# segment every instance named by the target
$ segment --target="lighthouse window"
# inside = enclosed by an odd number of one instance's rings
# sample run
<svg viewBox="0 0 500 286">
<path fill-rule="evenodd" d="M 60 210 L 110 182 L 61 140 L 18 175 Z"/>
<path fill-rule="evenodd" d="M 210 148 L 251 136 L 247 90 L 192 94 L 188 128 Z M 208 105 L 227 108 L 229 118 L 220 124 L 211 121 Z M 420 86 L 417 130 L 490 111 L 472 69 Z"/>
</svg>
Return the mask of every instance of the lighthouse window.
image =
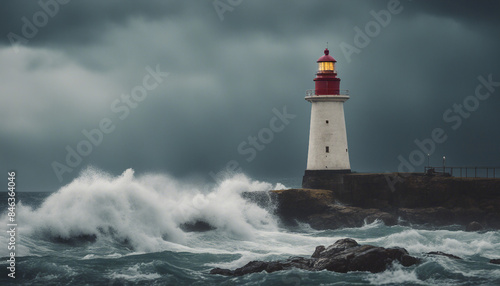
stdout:
<svg viewBox="0 0 500 286">
<path fill-rule="evenodd" d="M 329 153 L 329 146 L 326 146 L 326 153 Z"/>
<path fill-rule="evenodd" d="M 326 120 L 326 124 L 330 123 L 329 122 L 329 120 Z"/>
</svg>

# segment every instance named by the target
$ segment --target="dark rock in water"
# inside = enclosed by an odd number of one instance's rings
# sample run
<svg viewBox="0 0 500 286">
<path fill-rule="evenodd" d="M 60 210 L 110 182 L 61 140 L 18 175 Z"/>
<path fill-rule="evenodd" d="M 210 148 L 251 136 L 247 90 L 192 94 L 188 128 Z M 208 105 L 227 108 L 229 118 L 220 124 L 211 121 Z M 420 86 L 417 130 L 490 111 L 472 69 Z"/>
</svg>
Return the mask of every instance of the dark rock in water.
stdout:
<svg viewBox="0 0 500 286">
<path fill-rule="evenodd" d="M 298 268 L 313 271 L 325 270 L 345 273 L 351 271 L 368 271 L 374 273 L 385 271 L 390 264 L 394 261 L 398 261 L 404 266 L 410 266 L 420 262 L 418 258 L 410 256 L 406 250 L 402 248 L 385 248 L 368 245 L 359 245 L 354 239 L 346 238 L 337 241 L 332 245 L 326 248 L 322 246 L 317 247 L 311 258 L 295 257 L 290 258 L 285 261 L 275 261 L 269 262 L 257 261 L 253 261 L 240 268 L 233 270 L 217 268 L 211 270 L 210 274 L 219 274 L 229 276 L 239 276 L 251 273 L 265 271 L 269 273 L 294 268 Z"/>
<path fill-rule="evenodd" d="M 399 260 L 402 265 L 406 267 L 412 266 L 413 265 L 418 264 L 421 262 L 420 259 L 409 255 L 410 254 L 405 254 L 407 255 L 402 255 L 400 260 Z"/>
<path fill-rule="evenodd" d="M 184 231 L 191 232 L 201 232 L 213 230 L 216 228 L 212 226 L 206 222 L 202 221 L 197 221 L 193 223 L 191 222 L 185 223 L 181 225 L 180 224 L 180 228 Z"/>
<path fill-rule="evenodd" d="M 74 245 L 78 245 L 86 243 L 93 243 L 97 240 L 97 236 L 94 234 L 86 235 L 88 234 L 83 234 L 81 235 L 75 236 L 68 238 L 64 238 L 60 236 L 54 237 L 53 237 L 49 240 L 51 240 L 56 243 L 66 244 L 74 246 Z"/>
<path fill-rule="evenodd" d="M 317 246 L 314 253 L 313 253 L 311 257 L 314 258 L 319 258 L 320 253 L 325 250 L 325 247 L 322 245 L 318 246 Z"/>
<path fill-rule="evenodd" d="M 332 245 L 325 249 L 327 251 L 332 248 L 339 249 L 345 249 L 355 247 L 360 245 L 353 239 L 349 238 L 344 238 L 346 239 L 342 239 L 338 240 Z M 322 252 L 321 254 L 323 254 Z"/>
<path fill-rule="evenodd" d="M 483 230 L 483 226 L 479 223 L 475 221 L 469 223 L 466 227 L 465 231 L 470 232 L 478 231 Z"/>
<path fill-rule="evenodd" d="M 269 273 L 285 269 L 283 264 L 279 262 L 270 262 L 256 261 L 252 261 L 244 266 L 233 271 L 228 269 L 215 268 L 210 271 L 210 274 L 218 274 L 228 276 L 241 276 L 247 274 L 265 271 Z"/>
<path fill-rule="evenodd" d="M 461 260 L 462 258 L 459 257 L 451 254 L 446 253 L 439 251 L 435 251 L 431 252 L 428 252 L 427 255 L 432 255 L 443 256 L 453 259 Z"/>
<path fill-rule="evenodd" d="M 387 250 L 391 258 L 395 259 L 401 263 L 402 265 L 406 267 L 414 265 L 420 263 L 420 259 L 409 255 L 409 254 L 406 250 L 406 249 L 398 247 L 394 247 L 392 248 L 388 248 Z"/>
<path fill-rule="evenodd" d="M 217 274 L 227 276 L 232 276 L 234 275 L 234 271 L 227 269 L 215 268 L 210 271 L 210 274 Z"/>
<path fill-rule="evenodd" d="M 500 259 L 491 259 L 489 262 L 493 264 L 500 264 Z"/>
</svg>

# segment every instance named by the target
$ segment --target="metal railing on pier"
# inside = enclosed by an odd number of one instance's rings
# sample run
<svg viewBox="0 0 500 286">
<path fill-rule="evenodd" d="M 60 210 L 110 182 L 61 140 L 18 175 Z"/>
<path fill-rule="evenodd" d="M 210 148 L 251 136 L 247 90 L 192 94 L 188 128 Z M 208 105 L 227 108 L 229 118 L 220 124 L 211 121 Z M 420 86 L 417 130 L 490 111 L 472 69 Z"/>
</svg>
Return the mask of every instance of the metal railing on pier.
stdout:
<svg viewBox="0 0 500 286">
<path fill-rule="evenodd" d="M 455 177 L 478 178 L 500 178 L 500 167 L 481 167 L 477 166 L 467 167 L 432 167 L 424 167 L 424 173 L 431 175 L 437 175 L 441 174 L 445 175 L 448 174 Z"/>
</svg>

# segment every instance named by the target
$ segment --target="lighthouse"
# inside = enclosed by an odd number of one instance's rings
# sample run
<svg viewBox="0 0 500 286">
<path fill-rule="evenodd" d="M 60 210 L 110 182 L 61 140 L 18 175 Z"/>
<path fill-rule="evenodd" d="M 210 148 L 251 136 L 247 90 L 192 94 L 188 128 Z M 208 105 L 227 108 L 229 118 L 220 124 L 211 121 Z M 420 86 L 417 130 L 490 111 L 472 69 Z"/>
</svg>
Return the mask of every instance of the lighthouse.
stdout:
<svg viewBox="0 0 500 286">
<path fill-rule="evenodd" d="M 315 80 L 315 90 L 307 90 L 305 100 L 311 103 L 311 114 L 307 166 L 303 180 L 303 188 L 316 188 L 329 189 L 333 188 L 342 182 L 342 174 L 351 173 L 349 158 L 346 129 L 343 104 L 349 99 L 348 92 L 340 90 L 340 78 L 337 77 L 336 64 L 336 60 L 329 54 L 329 50 L 325 48 L 324 55 L 317 60 L 318 68 Z"/>
</svg>

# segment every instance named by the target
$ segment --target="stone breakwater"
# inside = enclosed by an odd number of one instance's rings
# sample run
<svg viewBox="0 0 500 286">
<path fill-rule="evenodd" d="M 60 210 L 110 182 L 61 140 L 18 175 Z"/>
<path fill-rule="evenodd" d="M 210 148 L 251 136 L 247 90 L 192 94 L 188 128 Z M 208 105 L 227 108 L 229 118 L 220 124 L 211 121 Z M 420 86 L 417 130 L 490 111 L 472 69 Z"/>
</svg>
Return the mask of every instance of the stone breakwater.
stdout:
<svg viewBox="0 0 500 286">
<path fill-rule="evenodd" d="M 388 173 L 390 174 L 346 174 L 339 178 L 332 178 L 333 183 L 329 184 L 327 177 L 320 179 L 326 181 L 314 183 L 326 186 L 331 186 L 330 189 L 292 189 L 271 191 L 272 199 L 277 203 L 276 214 L 286 223 L 292 224 L 297 221 L 309 223 L 314 229 L 334 229 L 344 227 L 360 227 L 366 222 L 370 223 L 377 219 L 381 220 L 388 225 L 394 225 L 401 221 L 417 224 L 429 224 L 439 226 L 457 224 L 467 226 L 467 230 L 476 231 L 485 228 L 500 229 L 500 179 L 476 178 L 464 178 L 433 176 L 428 176 L 417 174 Z"/>
</svg>

